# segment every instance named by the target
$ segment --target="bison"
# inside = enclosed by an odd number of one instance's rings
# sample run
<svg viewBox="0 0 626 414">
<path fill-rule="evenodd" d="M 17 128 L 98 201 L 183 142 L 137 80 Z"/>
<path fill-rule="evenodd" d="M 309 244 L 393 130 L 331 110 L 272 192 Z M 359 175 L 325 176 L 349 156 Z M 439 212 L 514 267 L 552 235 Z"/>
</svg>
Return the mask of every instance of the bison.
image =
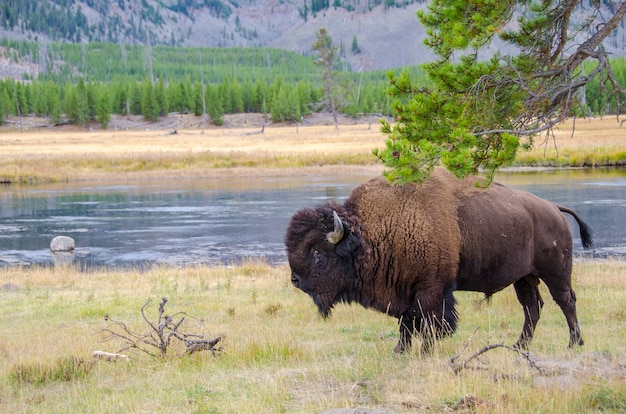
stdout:
<svg viewBox="0 0 626 414">
<path fill-rule="evenodd" d="M 593 244 L 591 230 L 574 211 L 528 193 L 495 183 L 486 188 L 476 185 L 482 178 L 475 177 L 458 179 L 442 168 L 437 168 L 423 184 L 392 185 L 383 177 L 373 179 L 355 188 L 343 204 L 331 203 L 298 211 L 291 219 L 286 232 L 285 242 L 292 284 L 310 295 L 323 317 L 328 317 L 334 304 L 355 302 L 399 318 L 400 338 L 394 350 L 400 353 L 410 348 L 413 333 L 421 335 L 425 350 L 429 349 L 434 338 L 454 333 L 458 319 L 453 294 L 455 290 L 484 292 L 488 297 L 512 284 L 524 310 L 525 320 L 521 334 L 515 346 L 521 350 L 529 347 L 543 304 L 538 287 L 541 280 L 546 284 L 553 298 L 563 311 L 569 328 L 569 347 L 583 344 L 576 313 L 576 297 L 571 285 L 572 257 L 572 238 L 568 224 L 562 212 L 572 215 L 578 223 L 583 246 L 587 249 Z"/>
</svg>

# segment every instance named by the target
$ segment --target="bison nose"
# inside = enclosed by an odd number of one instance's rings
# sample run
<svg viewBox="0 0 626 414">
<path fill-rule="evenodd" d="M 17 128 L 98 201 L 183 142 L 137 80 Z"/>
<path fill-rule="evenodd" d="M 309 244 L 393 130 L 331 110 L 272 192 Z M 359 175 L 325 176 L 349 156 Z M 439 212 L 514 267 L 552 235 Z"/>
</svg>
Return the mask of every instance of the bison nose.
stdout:
<svg viewBox="0 0 626 414">
<path fill-rule="evenodd" d="M 301 280 L 299 275 L 298 275 L 294 272 L 292 272 L 291 277 L 292 284 L 296 287 L 299 287 Z"/>
</svg>

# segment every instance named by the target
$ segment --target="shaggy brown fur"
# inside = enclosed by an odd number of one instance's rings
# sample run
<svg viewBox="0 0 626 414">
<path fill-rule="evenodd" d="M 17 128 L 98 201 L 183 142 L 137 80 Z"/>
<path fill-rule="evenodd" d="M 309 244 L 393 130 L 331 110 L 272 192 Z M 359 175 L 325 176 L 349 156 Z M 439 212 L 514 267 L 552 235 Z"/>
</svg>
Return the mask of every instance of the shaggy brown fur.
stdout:
<svg viewBox="0 0 626 414">
<path fill-rule="evenodd" d="M 421 332 L 427 349 L 434 337 L 451 333 L 455 330 L 457 318 L 453 290 L 473 290 L 490 295 L 512 284 L 525 311 L 524 329 L 516 345 L 521 348 L 529 346 L 543 302 L 537 288 L 539 280 L 544 280 L 556 302 L 562 307 L 570 329 L 570 345 L 582 344 L 575 309 L 575 296 L 570 283 L 572 252 L 572 240 L 568 225 L 561 211 L 572 214 L 578 220 L 585 247 L 591 246 L 591 236 L 587 227 L 574 212 L 526 192 L 514 190 L 496 183 L 484 190 L 475 185 L 478 178 L 459 180 L 443 169 L 436 169 L 428 180 L 421 185 L 392 186 L 382 176 L 357 187 L 343 205 L 334 203 L 300 211 L 293 216 L 288 228 L 285 242 L 294 285 L 310 295 L 324 316 L 328 316 L 334 304 L 341 302 L 356 302 L 398 318 L 400 322 L 400 339 L 395 351 L 402 352 L 410 345 L 412 332 Z M 333 210 L 337 213 L 343 224 L 343 237 L 334 245 L 325 235 L 334 231 Z"/>
</svg>

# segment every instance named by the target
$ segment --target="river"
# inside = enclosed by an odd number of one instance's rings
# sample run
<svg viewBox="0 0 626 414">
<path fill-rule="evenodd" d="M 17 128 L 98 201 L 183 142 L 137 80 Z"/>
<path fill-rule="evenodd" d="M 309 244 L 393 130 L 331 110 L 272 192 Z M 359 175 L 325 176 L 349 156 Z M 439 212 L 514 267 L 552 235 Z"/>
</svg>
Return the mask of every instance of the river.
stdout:
<svg viewBox="0 0 626 414">
<path fill-rule="evenodd" d="M 364 173 L 336 176 L 253 177 L 163 180 L 143 180 L 116 182 L 78 182 L 37 185 L 10 185 L 0 187 L 0 266 L 37 264 L 46 265 L 55 263 L 49 249 L 51 239 L 59 234 L 75 238 L 77 247 L 72 260 L 82 268 L 99 267 L 144 267 L 156 264 L 187 265 L 204 264 L 213 265 L 237 263 L 246 258 L 261 258 L 271 264 L 281 264 L 286 261 L 283 242 L 285 230 L 290 218 L 297 210 L 333 200 L 342 202 L 355 186 L 373 177 Z M 592 250 L 583 252 L 575 222 L 570 220 L 574 236 L 575 255 L 581 257 L 626 257 L 626 169 L 607 169 L 603 170 L 566 170 L 522 172 L 500 172 L 496 180 L 574 209 L 594 230 L 596 244 Z"/>
</svg>

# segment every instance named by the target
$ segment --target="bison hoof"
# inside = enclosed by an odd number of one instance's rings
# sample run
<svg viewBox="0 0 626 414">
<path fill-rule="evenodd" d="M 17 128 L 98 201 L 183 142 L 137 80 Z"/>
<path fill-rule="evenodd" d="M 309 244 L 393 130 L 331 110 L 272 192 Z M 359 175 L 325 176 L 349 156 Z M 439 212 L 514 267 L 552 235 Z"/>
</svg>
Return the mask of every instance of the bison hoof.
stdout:
<svg viewBox="0 0 626 414">
<path fill-rule="evenodd" d="M 398 341 L 398 342 L 394 348 L 394 353 L 398 354 L 402 354 L 406 351 L 406 347 L 404 343 L 402 341 Z"/>
<path fill-rule="evenodd" d="M 568 347 L 571 348 L 584 345 L 584 340 L 580 337 L 576 337 L 578 338 L 570 338 L 569 344 Z"/>
</svg>

